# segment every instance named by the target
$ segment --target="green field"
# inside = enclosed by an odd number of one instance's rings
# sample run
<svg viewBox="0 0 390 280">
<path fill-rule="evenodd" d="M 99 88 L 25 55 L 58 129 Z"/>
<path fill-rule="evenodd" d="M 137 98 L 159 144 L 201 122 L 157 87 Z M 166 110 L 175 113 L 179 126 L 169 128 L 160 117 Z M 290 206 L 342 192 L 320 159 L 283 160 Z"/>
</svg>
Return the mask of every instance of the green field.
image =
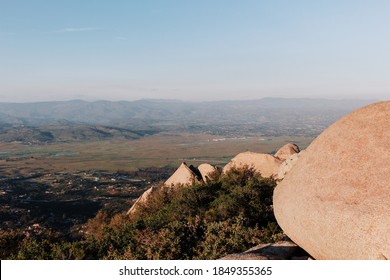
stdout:
<svg viewBox="0 0 390 280">
<path fill-rule="evenodd" d="M 94 169 L 110 171 L 122 170 L 127 171 L 133 171 L 141 168 L 170 166 L 175 167 L 184 161 L 190 164 L 198 165 L 204 162 L 216 165 L 223 166 L 238 153 L 248 151 L 267 153 L 271 153 L 287 143 L 291 142 L 295 143 L 302 149 L 306 148 L 313 139 L 309 137 L 291 137 L 287 136 L 273 137 L 254 136 L 242 138 L 226 138 L 222 136 L 203 134 L 159 134 L 136 140 L 121 140 L 67 143 L 39 145 L 26 145 L 18 143 L 0 143 L 0 167 L 4 175 L 18 172 L 22 174 L 39 171 L 50 172 L 61 171 L 90 170 Z"/>
</svg>

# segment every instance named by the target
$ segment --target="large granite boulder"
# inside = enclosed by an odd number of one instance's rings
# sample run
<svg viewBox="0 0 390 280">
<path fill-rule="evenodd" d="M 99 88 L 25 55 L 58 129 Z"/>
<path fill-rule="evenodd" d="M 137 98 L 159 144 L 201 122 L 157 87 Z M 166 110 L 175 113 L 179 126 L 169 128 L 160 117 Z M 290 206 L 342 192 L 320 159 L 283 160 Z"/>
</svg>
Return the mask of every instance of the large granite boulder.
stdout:
<svg viewBox="0 0 390 280">
<path fill-rule="evenodd" d="M 279 224 L 287 235 L 316 259 L 390 259 L 390 253 L 390 101 L 377 103 L 364 107 L 349 114 L 338 121 L 327 129 L 307 148 L 305 153 L 296 163 L 293 169 L 275 189 L 274 198 L 274 212 Z"/>
<path fill-rule="evenodd" d="M 254 168 L 258 172 L 264 177 L 277 176 L 279 168 L 283 161 L 283 160 L 277 158 L 272 155 L 251 152 L 247 152 L 241 153 L 235 157 L 223 168 L 223 172 L 225 173 L 233 168 L 241 168 L 245 166 Z"/>
</svg>

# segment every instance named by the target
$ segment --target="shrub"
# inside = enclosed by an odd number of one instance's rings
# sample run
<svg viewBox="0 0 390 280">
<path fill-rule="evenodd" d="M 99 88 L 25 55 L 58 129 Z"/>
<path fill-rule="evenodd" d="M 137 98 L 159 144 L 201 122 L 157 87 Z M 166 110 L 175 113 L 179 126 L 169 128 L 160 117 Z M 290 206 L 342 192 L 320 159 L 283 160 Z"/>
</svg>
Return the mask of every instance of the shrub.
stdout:
<svg viewBox="0 0 390 280">
<path fill-rule="evenodd" d="M 200 252 L 197 258 L 200 259 L 217 259 L 225 255 L 232 253 L 245 251 L 245 250 L 267 240 L 264 239 L 264 233 L 258 227 L 249 227 L 245 226 L 245 219 L 241 216 L 231 219 L 219 222 L 212 222 L 207 224 L 204 240 L 200 244 Z"/>
<path fill-rule="evenodd" d="M 3 231 L 0 231 L 0 259 L 11 259 L 15 258 L 18 252 L 19 248 L 19 244 L 20 244 L 24 237 L 21 233 L 13 230 L 5 231 L 1 230 Z"/>
</svg>

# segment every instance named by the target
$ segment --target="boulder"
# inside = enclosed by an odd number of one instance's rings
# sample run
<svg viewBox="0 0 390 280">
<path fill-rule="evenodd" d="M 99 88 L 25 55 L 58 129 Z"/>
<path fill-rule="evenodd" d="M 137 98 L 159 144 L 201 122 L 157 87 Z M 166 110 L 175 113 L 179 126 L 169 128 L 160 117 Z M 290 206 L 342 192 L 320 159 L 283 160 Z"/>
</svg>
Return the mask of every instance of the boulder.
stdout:
<svg viewBox="0 0 390 280">
<path fill-rule="evenodd" d="M 241 168 L 245 166 L 252 167 L 257 171 L 264 177 L 277 176 L 278 172 L 280 166 L 283 161 L 278 158 L 274 157 L 273 155 L 265 154 L 251 152 L 247 152 L 241 153 L 235 157 L 223 168 L 223 172 L 225 173 L 230 170 L 234 167 Z"/>
<path fill-rule="evenodd" d="M 278 185 L 274 193 L 274 212 L 279 225 L 290 238 L 316 259 L 390 259 L 390 253 L 390 105 L 390 101 L 373 104 L 352 112 L 335 123 L 318 136 L 306 150 L 305 154 L 297 161 L 294 167 Z"/>
<path fill-rule="evenodd" d="M 296 250 L 299 249 L 297 245 L 290 241 L 278 241 L 280 242 L 265 244 L 261 244 L 248 250 L 243 253 L 230 254 L 220 259 L 222 260 L 285 260 L 291 258 Z"/>
<path fill-rule="evenodd" d="M 187 165 L 184 161 L 169 179 L 166 181 L 164 185 L 168 187 L 172 187 L 180 185 L 191 185 L 196 182 L 201 182 L 202 178 L 202 176 L 198 170 L 191 165 L 192 166 L 187 166 Z"/>
<path fill-rule="evenodd" d="M 192 166 L 193 165 L 188 166 L 184 161 L 179 167 L 164 184 L 163 186 L 153 186 L 147 190 L 139 197 L 128 211 L 126 215 L 133 215 L 139 210 L 141 206 L 145 205 L 149 198 L 158 190 L 165 190 L 172 191 L 177 190 L 177 187 L 182 186 L 187 186 L 191 185 L 196 182 L 199 183 L 206 182 L 207 178 L 210 173 L 215 171 L 214 167 L 210 165 L 205 163 L 200 165 L 198 169 Z"/>
<path fill-rule="evenodd" d="M 203 182 L 205 182 L 205 183 L 209 181 L 209 175 L 216 171 L 215 167 L 207 163 L 204 163 L 200 165 L 199 164 L 198 169 L 202 177 Z"/>
<path fill-rule="evenodd" d="M 156 186 L 152 186 L 141 195 L 135 202 L 129 210 L 128 209 L 127 215 L 132 215 L 139 210 L 142 205 L 144 205 L 154 192 L 158 190 L 160 188 Z"/>
<path fill-rule="evenodd" d="M 276 152 L 274 156 L 282 160 L 286 160 L 287 159 L 291 156 L 300 152 L 300 151 L 299 147 L 295 144 L 291 143 L 289 143 L 285 145 Z"/>
</svg>

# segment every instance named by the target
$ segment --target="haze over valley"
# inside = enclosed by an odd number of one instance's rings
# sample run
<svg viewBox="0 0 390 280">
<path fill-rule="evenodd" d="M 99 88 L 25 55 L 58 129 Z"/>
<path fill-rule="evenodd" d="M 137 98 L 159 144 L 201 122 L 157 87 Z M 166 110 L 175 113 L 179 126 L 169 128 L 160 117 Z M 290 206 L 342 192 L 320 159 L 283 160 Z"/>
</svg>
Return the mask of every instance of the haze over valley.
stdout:
<svg viewBox="0 0 390 280">
<path fill-rule="evenodd" d="M 142 100 L 131 102 L 126 101 L 116 102 L 103 101 L 89 102 L 77 100 L 61 102 L 19 103 L 0 103 L 0 141 L 5 142 L 19 141 L 25 143 L 43 143 L 64 142 L 76 140 L 131 139 L 137 139 L 158 133 L 206 133 L 225 136 L 247 136 L 253 134 L 259 134 L 271 136 L 283 135 L 306 136 L 315 136 L 330 124 L 348 112 L 367 104 L 374 102 L 374 100 L 353 100 L 299 99 L 275 98 L 265 98 L 260 100 L 238 101 L 188 102 L 173 100 Z"/>
</svg>

